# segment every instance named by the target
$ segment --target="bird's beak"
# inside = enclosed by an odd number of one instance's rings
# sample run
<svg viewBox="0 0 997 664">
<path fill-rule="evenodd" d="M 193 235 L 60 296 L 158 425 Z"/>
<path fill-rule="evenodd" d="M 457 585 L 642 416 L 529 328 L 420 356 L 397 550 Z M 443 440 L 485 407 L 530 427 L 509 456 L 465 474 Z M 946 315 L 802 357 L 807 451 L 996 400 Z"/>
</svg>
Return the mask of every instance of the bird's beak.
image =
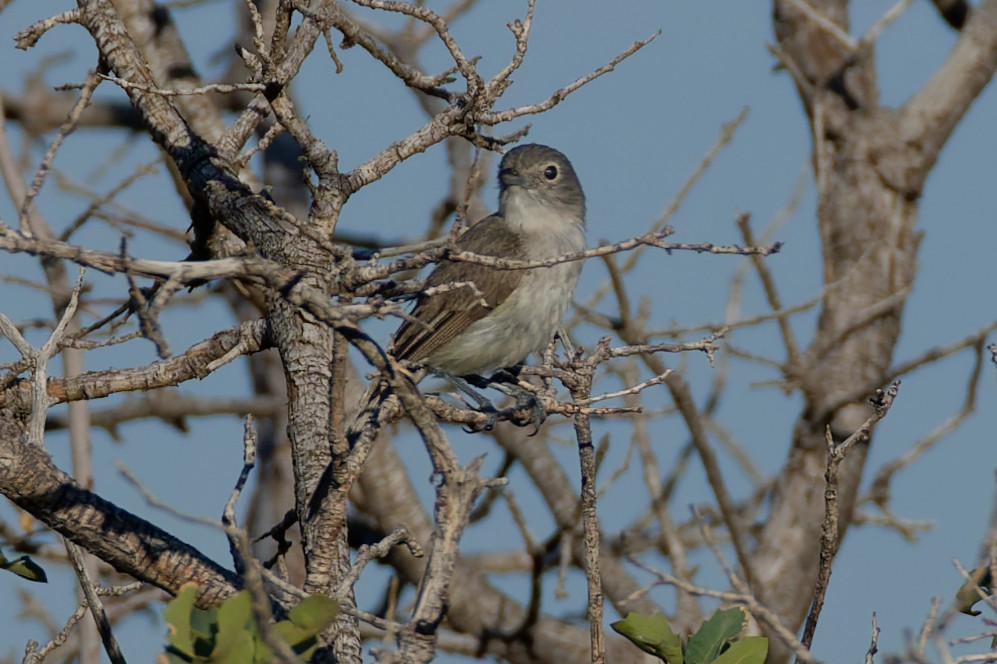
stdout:
<svg viewBox="0 0 997 664">
<path fill-rule="evenodd" d="M 517 170 L 510 168 L 505 168 L 500 171 L 499 176 L 499 180 L 504 187 L 517 186 L 522 186 L 525 184 L 525 180 L 521 174 Z"/>
</svg>

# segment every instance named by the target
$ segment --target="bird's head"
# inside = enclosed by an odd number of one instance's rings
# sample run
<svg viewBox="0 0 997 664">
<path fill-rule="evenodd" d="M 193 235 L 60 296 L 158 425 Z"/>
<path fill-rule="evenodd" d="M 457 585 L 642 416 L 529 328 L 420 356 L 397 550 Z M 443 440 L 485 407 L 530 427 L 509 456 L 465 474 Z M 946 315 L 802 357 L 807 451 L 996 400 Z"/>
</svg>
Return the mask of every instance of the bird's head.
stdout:
<svg viewBox="0 0 997 664">
<path fill-rule="evenodd" d="M 537 144 L 528 144 L 511 149 L 502 159 L 499 169 L 500 199 L 503 208 L 511 204 L 523 207 L 541 206 L 558 211 L 583 223 L 585 206 L 585 199 L 575 171 L 570 162 L 562 153 L 552 148 Z M 522 197 L 528 200 L 515 200 Z"/>
</svg>

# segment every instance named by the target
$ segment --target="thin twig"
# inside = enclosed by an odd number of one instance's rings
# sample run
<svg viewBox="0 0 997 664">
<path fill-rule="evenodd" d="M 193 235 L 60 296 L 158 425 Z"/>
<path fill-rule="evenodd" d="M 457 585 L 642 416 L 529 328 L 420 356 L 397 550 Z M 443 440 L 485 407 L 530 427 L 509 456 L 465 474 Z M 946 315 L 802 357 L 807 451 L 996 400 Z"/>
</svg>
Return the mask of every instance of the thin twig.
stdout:
<svg viewBox="0 0 997 664">
<path fill-rule="evenodd" d="M 866 501 L 875 503 L 881 508 L 885 507 L 890 494 L 890 486 L 896 474 L 909 466 L 960 426 L 975 410 L 977 393 L 983 367 L 982 338 L 978 340 L 973 368 L 967 380 L 966 395 L 961 409 L 916 442 L 905 452 L 898 457 L 882 465 L 874 474 L 868 493 L 860 498 L 859 503 Z"/>
<path fill-rule="evenodd" d="M 667 224 L 678 210 L 693 188 L 709 168 L 722 150 L 732 141 L 737 129 L 747 117 L 748 108 L 744 107 L 736 117 L 722 126 L 719 136 L 684 183 L 665 209 L 650 225 L 648 234 L 654 234 L 667 228 Z M 607 283 L 599 287 L 585 303 L 586 308 L 593 308 L 611 290 L 611 285 Z M 627 259 L 621 267 L 621 272 L 626 273 L 634 268 L 644 251 L 643 247 L 638 247 Z"/>
<path fill-rule="evenodd" d="M 595 449 L 593 445 L 590 418 L 584 414 L 578 414 L 572 419 L 577 443 L 581 473 L 581 515 L 584 539 L 584 556 L 587 585 L 587 617 L 590 629 L 591 659 L 592 664 L 603 664 L 605 660 L 605 637 L 603 631 L 603 605 L 602 582 L 600 570 L 600 528 L 597 510 L 598 491 L 596 473 Z M 604 338 L 587 359 L 577 355 L 571 359 L 575 380 L 568 384 L 573 400 L 577 402 L 590 398 L 594 371 L 599 362 L 608 355 L 608 338 Z"/>
<path fill-rule="evenodd" d="M 208 84 L 194 88 L 186 89 L 165 89 L 128 81 L 113 75 L 100 75 L 101 79 L 109 81 L 125 89 L 133 89 L 166 97 L 201 95 L 213 93 L 226 94 L 241 92 L 248 92 L 261 93 L 266 91 L 267 85 L 258 83 L 226 84 Z"/>
<path fill-rule="evenodd" d="M 885 12 L 862 36 L 858 41 L 858 47 L 863 48 L 873 45 L 883 31 L 895 22 L 905 12 L 913 5 L 914 0 L 899 0 Z"/>
<path fill-rule="evenodd" d="M 70 133 L 74 130 L 79 119 L 85 109 L 88 105 L 99 82 L 100 73 L 90 72 L 84 84 L 80 95 L 62 126 L 46 152 L 37 170 L 31 186 L 20 203 L 19 210 L 19 221 L 22 234 L 30 235 L 31 231 L 28 219 L 32 212 L 33 202 L 39 193 L 53 161 L 56 153 Z"/>
<path fill-rule="evenodd" d="M 899 390 L 899 381 L 894 381 L 886 391 L 878 390 L 876 396 L 870 400 L 874 408 L 873 413 L 855 432 L 839 443 L 835 442 L 829 425 L 826 432 L 826 440 L 828 448 L 825 478 L 825 516 L 822 527 L 818 574 L 810 611 L 807 617 L 801 641 L 808 648 L 810 647 L 822 609 L 831 573 L 832 562 L 838 550 L 839 519 L 838 508 L 838 470 L 849 449 L 857 443 L 866 442 L 871 438 L 872 430 L 876 423 L 886 416 Z M 803 664 L 798 657 L 797 664 Z"/>
<path fill-rule="evenodd" d="M 865 657 L 865 664 L 874 664 L 874 656 L 878 651 L 878 641 L 881 631 L 878 625 L 876 612 L 873 612 L 871 620 L 872 630 L 870 644 Z"/>
<path fill-rule="evenodd" d="M 798 9 L 808 17 L 828 34 L 834 38 L 850 52 L 855 52 L 858 47 L 857 41 L 846 32 L 836 23 L 825 15 L 806 0 L 784 0 L 789 4 Z"/>
<path fill-rule="evenodd" d="M 659 30 L 647 38 L 634 42 L 631 46 L 613 58 L 610 62 L 554 92 L 546 99 L 537 103 L 511 108 L 503 111 L 482 113 L 477 116 L 478 121 L 485 125 L 492 126 L 502 123 L 527 115 L 539 114 L 552 108 L 570 94 L 599 77 L 614 70 L 624 60 L 628 58 L 655 40 L 661 34 Z"/>
<path fill-rule="evenodd" d="M 783 311 L 784 307 L 775 284 L 775 280 L 765 261 L 758 255 L 754 255 L 749 258 L 761 281 L 770 308 L 774 311 Z M 777 317 L 777 322 L 787 355 L 786 361 L 791 374 L 795 372 L 800 365 L 800 348 L 788 319 L 785 315 Z M 756 241 L 750 225 L 750 216 L 744 213 L 737 216 L 736 223 L 746 244 L 751 245 Z"/>
<path fill-rule="evenodd" d="M 105 650 L 113 664 L 125 664 L 125 659 L 119 645 L 114 636 L 103 603 L 95 591 L 94 583 L 90 576 L 82 549 L 66 538 L 65 543 L 66 549 L 76 575 L 80 583 L 89 610 L 93 618 Z"/>
</svg>

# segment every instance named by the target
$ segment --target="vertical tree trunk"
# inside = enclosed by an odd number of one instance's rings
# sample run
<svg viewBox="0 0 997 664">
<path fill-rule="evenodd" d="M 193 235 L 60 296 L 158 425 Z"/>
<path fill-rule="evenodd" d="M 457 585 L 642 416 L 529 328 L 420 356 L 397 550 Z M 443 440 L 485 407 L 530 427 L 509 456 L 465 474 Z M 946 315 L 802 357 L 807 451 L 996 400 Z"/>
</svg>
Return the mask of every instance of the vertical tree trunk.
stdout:
<svg viewBox="0 0 997 664">
<path fill-rule="evenodd" d="M 992 76 L 997 58 L 994 35 L 997 2 L 984 2 L 974 11 L 955 49 L 927 86 L 897 110 L 879 106 L 873 45 L 849 38 L 846 0 L 809 1 L 817 16 L 801 9 L 800 3 L 776 0 L 773 14 L 780 59 L 794 80 L 811 124 L 825 290 L 817 331 L 799 366 L 786 366 L 787 375 L 804 394 L 804 409 L 794 427 L 792 448 L 776 488 L 754 557 L 765 600 L 794 629 L 801 625 L 810 605 L 817 574 L 824 506 L 823 493 L 827 428 L 839 442 L 855 431 L 871 413 L 867 398 L 887 381 L 905 304 L 916 273 L 918 200 L 925 180 L 953 128 Z M 851 449 L 839 472 L 840 538 L 848 527 L 867 454 L 867 444 Z M 774 643 L 769 661 L 784 661 L 789 653 Z"/>
</svg>

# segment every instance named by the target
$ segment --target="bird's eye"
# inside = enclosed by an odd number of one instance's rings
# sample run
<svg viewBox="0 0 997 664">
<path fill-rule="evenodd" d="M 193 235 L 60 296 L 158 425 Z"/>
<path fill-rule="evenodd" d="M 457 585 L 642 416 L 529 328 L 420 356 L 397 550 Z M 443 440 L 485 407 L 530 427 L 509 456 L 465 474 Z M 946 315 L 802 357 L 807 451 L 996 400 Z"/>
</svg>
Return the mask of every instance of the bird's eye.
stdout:
<svg viewBox="0 0 997 664">
<path fill-rule="evenodd" d="M 545 178 L 549 181 L 553 181 L 556 180 L 559 174 L 558 168 L 554 165 L 550 165 L 546 167 L 543 173 Z"/>
</svg>

